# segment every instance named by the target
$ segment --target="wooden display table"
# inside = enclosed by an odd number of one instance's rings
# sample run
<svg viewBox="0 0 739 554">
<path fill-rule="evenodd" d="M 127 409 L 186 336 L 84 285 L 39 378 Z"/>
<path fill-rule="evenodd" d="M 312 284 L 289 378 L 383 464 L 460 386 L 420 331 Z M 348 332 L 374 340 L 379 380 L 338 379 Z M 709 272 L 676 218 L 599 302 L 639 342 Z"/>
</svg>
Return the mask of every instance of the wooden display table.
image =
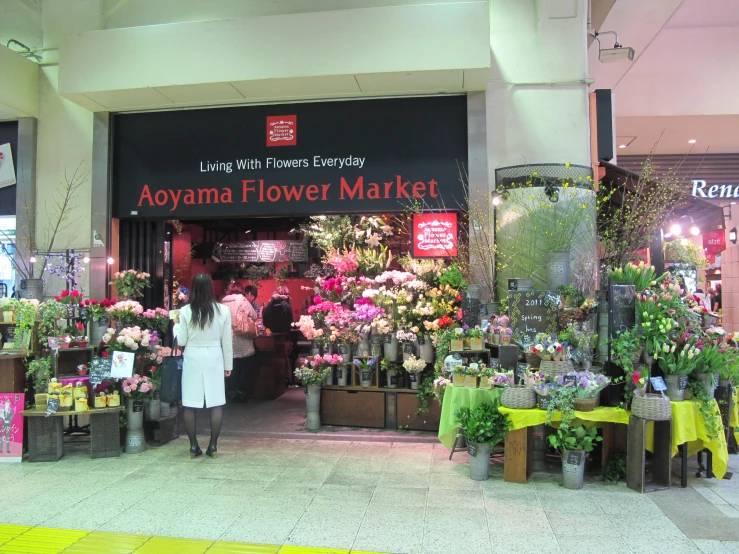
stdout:
<svg viewBox="0 0 739 554">
<path fill-rule="evenodd" d="M 57 412 L 48 416 L 45 411 L 26 410 L 20 413 L 27 418 L 29 462 L 53 461 L 57 461 L 64 456 L 63 436 L 63 416 L 88 415 L 90 419 L 91 442 L 90 453 L 92 458 L 119 457 L 121 451 L 119 413 L 124 409 L 123 405 L 118 407 L 100 408 L 83 411 L 65 411 Z"/>
</svg>

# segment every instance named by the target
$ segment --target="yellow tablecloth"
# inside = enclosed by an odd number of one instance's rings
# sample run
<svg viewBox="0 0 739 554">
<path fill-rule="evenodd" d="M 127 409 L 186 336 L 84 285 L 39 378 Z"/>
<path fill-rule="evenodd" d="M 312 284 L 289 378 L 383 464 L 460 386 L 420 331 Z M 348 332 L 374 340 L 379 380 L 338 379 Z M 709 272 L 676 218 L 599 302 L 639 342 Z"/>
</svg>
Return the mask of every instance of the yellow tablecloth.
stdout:
<svg viewBox="0 0 739 554">
<path fill-rule="evenodd" d="M 575 411 L 576 421 L 580 422 L 586 425 L 591 424 L 606 423 L 628 424 L 630 412 L 617 407 L 599 407 L 589 412 Z M 502 407 L 498 408 L 500 412 L 508 415 L 511 422 L 513 431 L 525 427 L 540 425 L 546 423 L 546 411 L 537 408 L 524 410 Z M 557 412 L 553 414 L 553 421 L 561 421 L 561 413 Z"/>
<path fill-rule="evenodd" d="M 730 415 L 730 426 L 733 427 L 736 440 L 739 442 L 739 389 L 734 391 L 733 402 L 733 409 Z"/>
<path fill-rule="evenodd" d="M 713 459 L 713 472 L 718 479 L 722 479 L 728 467 L 728 451 L 725 437 L 723 431 L 719 432 L 717 438 L 709 440 L 705 424 L 696 404 L 692 401 L 683 401 L 681 402 L 671 402 L 672 408 L 673 429 L 672 444 L 672 456 L 677 455 L 680 444 L 688 443 L 688 452 L 690 457 L 705 448 L 711 451 Z M 653 445 L 653 424 L 648 426 L 647 433 L 647 444 L 650 451 Z M 712 400 L 713 408 L 719 423 L 721 418 L 717 402 Z"/>
</svg>

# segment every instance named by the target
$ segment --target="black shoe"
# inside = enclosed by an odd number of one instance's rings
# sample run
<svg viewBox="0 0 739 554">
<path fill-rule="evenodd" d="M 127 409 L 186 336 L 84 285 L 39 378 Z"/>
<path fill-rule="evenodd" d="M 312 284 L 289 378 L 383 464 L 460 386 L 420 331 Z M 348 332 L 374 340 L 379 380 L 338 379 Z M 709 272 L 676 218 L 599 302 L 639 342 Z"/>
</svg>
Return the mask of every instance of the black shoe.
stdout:
<svg viewBox="0 0 739 554">
<path fill-rule="evenodd" d="M 212 446 L 209 446 L 206 451 L 206 456 L 210 457 L 214 459 L 217 458 L 217 448 Z"/>
<path fill-rule="evenodd" d="M 193 459 L 203 454 L 203 452 L 199 446 L 195 446 L 197 447 L 191 447 L 190 450 L 190 458 Z"/>
</svg>

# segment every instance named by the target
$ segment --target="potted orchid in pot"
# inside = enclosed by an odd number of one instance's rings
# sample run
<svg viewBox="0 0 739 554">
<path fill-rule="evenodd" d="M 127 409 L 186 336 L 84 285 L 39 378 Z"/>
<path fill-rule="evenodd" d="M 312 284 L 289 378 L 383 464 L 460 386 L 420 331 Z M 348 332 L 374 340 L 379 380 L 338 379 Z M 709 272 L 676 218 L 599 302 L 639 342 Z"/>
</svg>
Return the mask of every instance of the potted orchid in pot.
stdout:
<svg viewBox="0 0 739 554">
<path fill-rule="evenodd" d="M 321 385 L 324 381 L 330 370 L 332 369 L 324 364 L 316 364 L 313 360 L 306 365 L 303 364 L 295 370 L 294 374 L 305 388 L 306 394 L 306 408 L 307 412 L 306 429 L 313 431 L 320 429 L 321 425 L 320 416 Z"/>
</svg>

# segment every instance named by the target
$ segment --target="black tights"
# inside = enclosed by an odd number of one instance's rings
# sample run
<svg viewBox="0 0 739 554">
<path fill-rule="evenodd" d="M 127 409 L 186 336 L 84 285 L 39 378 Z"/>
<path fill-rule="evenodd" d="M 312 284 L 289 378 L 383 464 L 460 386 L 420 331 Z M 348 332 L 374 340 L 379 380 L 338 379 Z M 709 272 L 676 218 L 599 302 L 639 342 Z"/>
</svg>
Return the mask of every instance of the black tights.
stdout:
<svg viewBox="0 0 739 554">
<path fill-rule="evenodd" d="M 223 405 L 209 408 L 211 435 L 209 447 L 217 448 L 217 442 L 221 429 L 223 418 Z M 196 408 L 185 407 L 183 417 L 191 448 L 199 447 L 196 434 Z"/>
</svg>

